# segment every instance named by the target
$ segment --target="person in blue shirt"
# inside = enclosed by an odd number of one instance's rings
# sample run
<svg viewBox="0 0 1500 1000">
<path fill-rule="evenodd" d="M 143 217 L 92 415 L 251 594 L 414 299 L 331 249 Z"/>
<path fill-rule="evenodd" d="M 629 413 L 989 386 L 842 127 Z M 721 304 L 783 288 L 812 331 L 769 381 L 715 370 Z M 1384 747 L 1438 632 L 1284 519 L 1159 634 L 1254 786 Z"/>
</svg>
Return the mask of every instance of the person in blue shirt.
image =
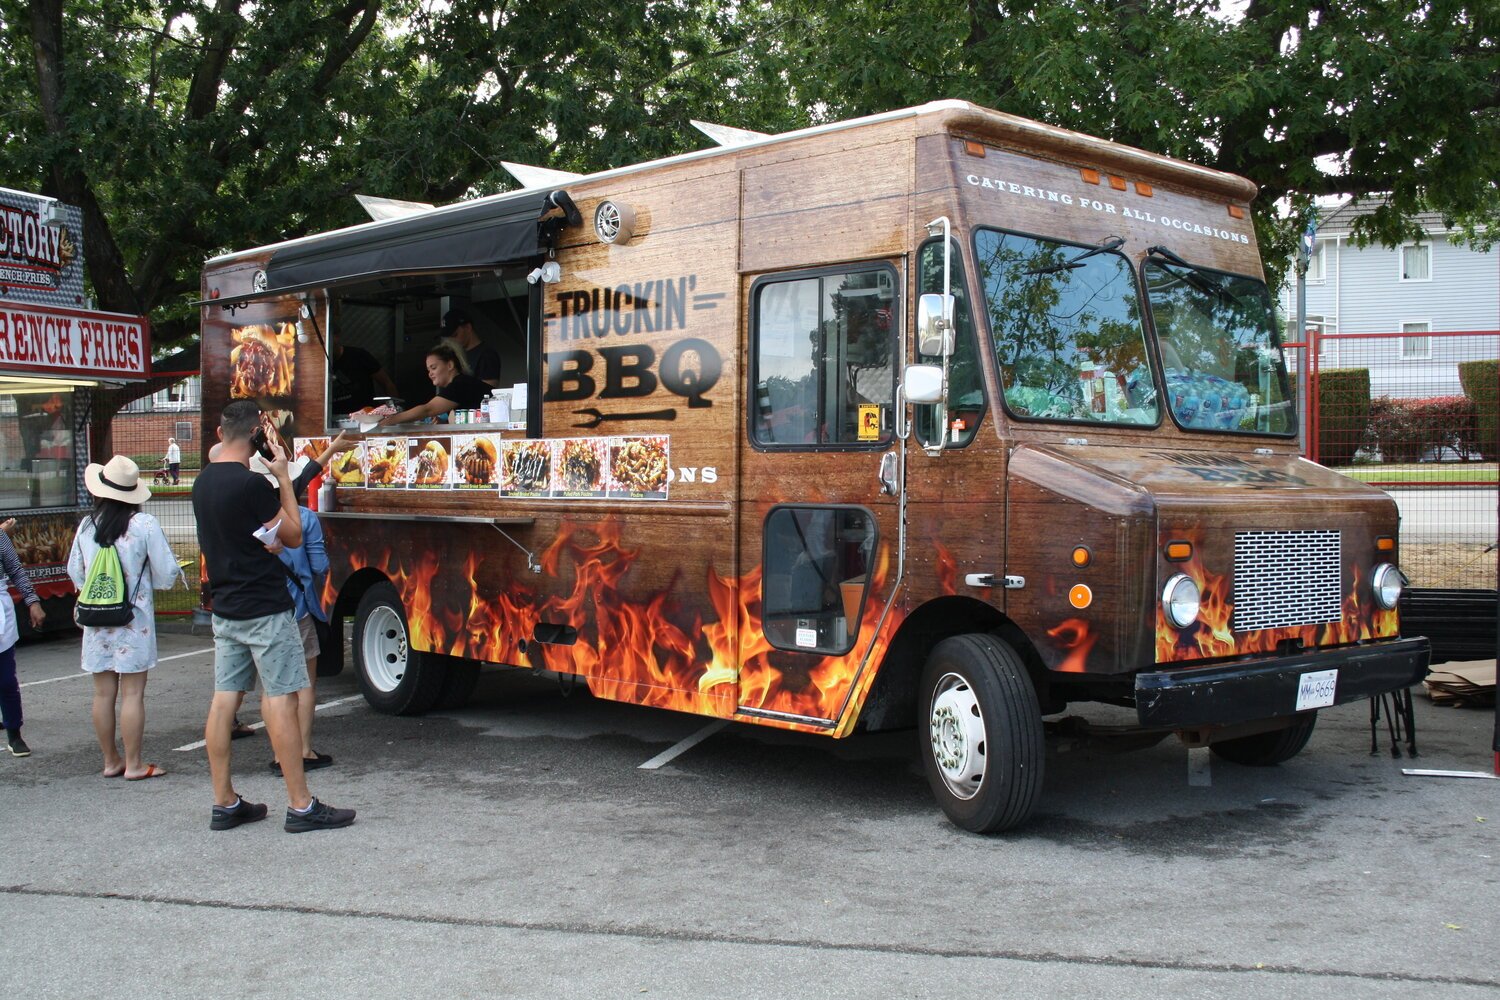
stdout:
<svg viewBox="0 0 1500 1000">
<path fill-rule="evenodd" d="M 305 506 L 299 506 L 303 544 L 296 547 L 283 547 L 277 555 L 288 572 L 287 586 L 295 606 L 294 613 L 301 637 L 308 676 L 308 686 L 297 693 L 297 712 L 300 725 L 304 771 L 332 765 L 331 755 L 317 753 L 312 746 L 312 728 L 316 705 L 315 688 L 320 647 L 319 624 L 328 625 L 328 617 L 322 606 L 321 591 L 330 566 L 318 515 Z M 280 774 L 280 761 L 273 759 L 269 768 Z M 299 494 L 299 503 L 306 499 L 305 494 Z"/>
<path fill-rule="evenodd" d="M 17 676 L 14 648 L 18 640 L 16 616 L 6 586 L 13 587 L 20 592 L 25 602 L 33 629 L 40 629 L 45 617 L 39 598 L 6 533 L 15 525 L 13 517 L 0 524 L 0 648 L 0 709 L 0 715 L 6 735 L 6 746 L 15 757 L 28 757 L 31 752 L 21 735 L 23 720 L 21 698 Z"/>
</svg>

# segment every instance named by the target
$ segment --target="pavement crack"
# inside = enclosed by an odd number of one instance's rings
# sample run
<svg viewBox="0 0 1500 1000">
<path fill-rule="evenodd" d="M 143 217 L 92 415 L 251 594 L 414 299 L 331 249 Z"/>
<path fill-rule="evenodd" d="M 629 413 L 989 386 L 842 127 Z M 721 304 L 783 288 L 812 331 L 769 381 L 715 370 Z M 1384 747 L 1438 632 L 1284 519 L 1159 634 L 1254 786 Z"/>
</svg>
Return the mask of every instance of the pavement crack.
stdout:
<svg viewBox="0 0 1500 1000">
<path fill-rule="evenodd" d="M 1500 987 L 1500 979 L 1393 972 L 1370 972 L 1276 964 L 1254 965 L 1071 954 L 1057 952 L 975 948 L 949 948 L 901 944 L 792 939 L 632 925 L 411 914 L 384 910 L 325 907 L 280 903 L 254 903 L 148 894 L 43 888 L 24 884 L 0 887 L 0 895 L 139 903 L 237 912 L 287 914 L 422 925 L 581 935 L 686 943 L 702 943 L 935 958 L 999 960 L 1044 965 L 1051 964 L 1214 974 L 1256 974 L 1350 980 L 1487 987 Z"/>
</svg>

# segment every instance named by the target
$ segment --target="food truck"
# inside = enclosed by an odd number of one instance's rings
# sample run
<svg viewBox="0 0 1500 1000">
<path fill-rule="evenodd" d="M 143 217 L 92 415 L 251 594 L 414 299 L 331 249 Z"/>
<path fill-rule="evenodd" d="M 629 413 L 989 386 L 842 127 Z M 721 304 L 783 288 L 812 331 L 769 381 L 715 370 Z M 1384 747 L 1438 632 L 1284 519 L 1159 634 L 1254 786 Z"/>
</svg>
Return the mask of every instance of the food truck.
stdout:
<svg viewBox="0 0 1500 1000">
<path fill-rule="evenodd" d="M 1399 635 L 1399 514 L 1387 495 L 1298 457 L 1296 416 L 1249 210 L 1257 189 L 1245 179 L 952 100 L 771 137 L 729 130 L 722 146 L 584 176 L 535 171 L 524 189 L 211 259 L 202 275 L 205 440 L 230 397 L 256 398 L 285 439 L 309 454 L 367 409 L 370 392 L 335 389 L 342 352 L 357 347 L 393 378 L 408 406 L 430 397 L 422 359 L 456 309 L 500 352 L 511 408 L 456 409 L 446 422 L 378 429 L 331 469 L 337 507 L 322 514 L 333 569 L 324 596 L 339 619 L 353 617 L 352 658 L 371 706 L 407 714 L 464 702 L 483 663 L 578 677 L 597 697 L 830 736 L 916 725 L 933 794 L 956 825 L 982 832 L 1017 826 L 1035 810 L 1044 768 L 1043 718 L 1079 701 L 1134 706 L 1140 723 L 1249 766 L 1275 764 L 1302 750 L 1320 709 L 1408 687 L 1425 673 L 1427 640 Z"/>
<path fill-rule="evenodd" d="M 85 296 L 81 211 L 47 197 L 0 187 L 0 519 L 16 518 L 8 534 L 48 614 L 46 629 L 72 627 L 71 608 L 76 592 L 66 574 L 67 558 L 80 513 L 92 506 L 82 480 L 88 457 L 88 427 L 96 388 L 148 378 L 150 368 L 149 329 L 143 317 L 96 311 Z M 24 635 L 30 625 L 23 608 L 17 619 Z"/>
</svg>

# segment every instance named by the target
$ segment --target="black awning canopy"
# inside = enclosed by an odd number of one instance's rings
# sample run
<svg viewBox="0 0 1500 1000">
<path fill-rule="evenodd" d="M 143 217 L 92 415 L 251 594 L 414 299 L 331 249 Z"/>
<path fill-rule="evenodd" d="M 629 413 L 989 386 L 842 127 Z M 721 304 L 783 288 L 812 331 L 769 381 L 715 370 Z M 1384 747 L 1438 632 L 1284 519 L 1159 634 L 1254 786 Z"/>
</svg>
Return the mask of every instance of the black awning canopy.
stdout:
<svg viewBox="0 0 1500 1000">
<path fill-rule="evenodd" d="M 266 271 L 267 287 L 253 297 L 272 296 L 315 287 L 329 287 L 388 274 L 458 270 L 477 270 L 536 257 L 548 249 L 539 221 L 552 208 L 547 191 L 522 191 L 511 197 L 472 204 L 450 211 L 417 214 L 376 228 L 366 227 L 334 233 L 273 252 Z"/>
</svg>

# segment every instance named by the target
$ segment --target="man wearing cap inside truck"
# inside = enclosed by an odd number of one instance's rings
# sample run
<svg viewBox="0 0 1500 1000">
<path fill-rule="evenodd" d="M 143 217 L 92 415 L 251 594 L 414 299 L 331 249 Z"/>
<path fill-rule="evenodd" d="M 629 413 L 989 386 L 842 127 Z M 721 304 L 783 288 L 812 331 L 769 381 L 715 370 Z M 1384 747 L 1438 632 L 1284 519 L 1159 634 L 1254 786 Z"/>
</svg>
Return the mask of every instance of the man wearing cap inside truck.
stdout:
<svg viewBox="0 0 1500 1000">
<path fill-rule="evenodd" d="M 449 337 L 463 349 L 471 374 L 491 387 L 499 387 L 501 374 L 501 363 L 499 354 L 495 348 L 485 343 L 479 338 L 467 313 L 459 309 L 452 309 L 444 316 L 443 335 Z"/>
</svg>

